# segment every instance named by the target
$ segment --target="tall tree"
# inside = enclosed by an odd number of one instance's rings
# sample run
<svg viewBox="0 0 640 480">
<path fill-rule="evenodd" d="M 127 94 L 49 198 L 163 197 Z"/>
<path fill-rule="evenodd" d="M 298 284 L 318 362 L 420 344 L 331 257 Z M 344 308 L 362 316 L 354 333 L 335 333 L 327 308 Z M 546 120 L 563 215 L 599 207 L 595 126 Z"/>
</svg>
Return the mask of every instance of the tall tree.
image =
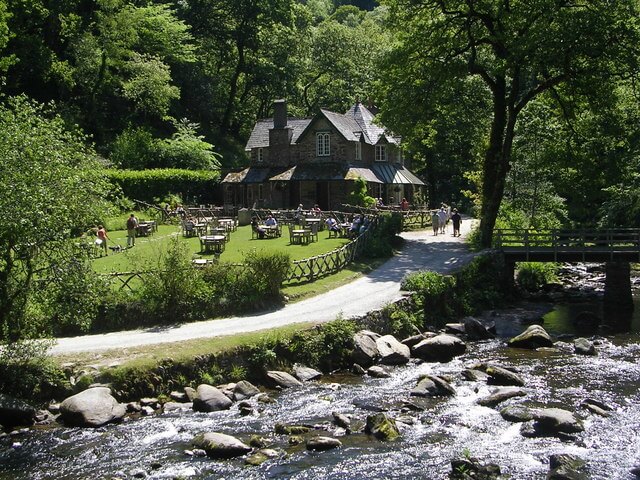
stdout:
<svg viewBox="0 0 640 480">
<path fill-rule="evenodd" d="M 481 79 L 485 86 L 484 92 L 491 104 L 490 126 L 482 162 L 481 211 L 480 239 L 483 246 L 491 246 L 493 230 L 503 195 L 510 162 L 518 117 L 532 99 L 563 84 L 578 82 L 585 84 L 615 75 L 627 75 L 637 67 L 639 31 L 638 22 L 639 14 L 638 3 L 633 0 L 614 2 L 599 0 L 580 2 L 568 0 L 387 0 L 400 42 L 390 56 L 390 63 L 425 77 L 432 89 L 436 90 L 453 79 L 472 76 Z M 389 105 L 389 108 L 410 108 L 411 98 L 402 105 Z M 429 91 L 422 101 L 430 102 Z"/>
</svg>

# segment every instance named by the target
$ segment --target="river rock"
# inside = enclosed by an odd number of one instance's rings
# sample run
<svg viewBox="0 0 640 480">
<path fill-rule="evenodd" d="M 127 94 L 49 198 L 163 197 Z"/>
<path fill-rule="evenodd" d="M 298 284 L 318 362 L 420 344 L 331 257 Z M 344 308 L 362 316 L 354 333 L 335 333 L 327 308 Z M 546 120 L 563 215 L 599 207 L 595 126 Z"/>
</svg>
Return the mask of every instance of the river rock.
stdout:
<svg viewBox="0 0 640 480">
<path fill-rule="evenodd" d="M 388 365 L 395 365 L 406 364 L 410 358 L 410 348 L 399 341 L 392 335 L 386 335 L 376 339 L 376 344 L 380 358 L 380 363 Z"/>
<path fill-rule="evenodd" d="M 542 347 L 549 347 L 553 346 L 553 342 L 544 328 L 539 325 L 534 324 L 529 326 L 524 332 L 517 336 L 512 338 L 508 342 L 508 346 L 515 348 L 534 349 Z"/>
<path fill-rule="evenodd" d="M 574 352 L 580 355 L 593 356 L 597 355 L 595 347 L 593 343 L 585 338 L 580 337 L 574 340 Z"/>
<path fill-rule="evenodd" d="M 458 338 L 451 335 L 443 334 L 430 338 L 426 339 L 415 345 L 412 349 L 412 353 L 416 356 L 424 360 L 430 361 L 447 362 L 454 358 L 455 356 L 463 354 L 466 350 L 466 344 Z"/>
<path fill-rule="evenodd" d="M 469 340 L 482 340 L 494 338 L 494 336 L 488 329 L 484 324 L 475 318 L 471 317 L 466 317 L 463 322 L 464 328 L 464 332 L 466 336 Z"/>
<path fill-rule="evenodd" d="M 4 426 L 7 430 L 17 426 L 28 426 L 33 424 L 35 420 L 35 416 L 36 412 L 35 408 L 23 401 L 5 394 L 0 394 L 0 425 Z"/>
<path fill-rule="evenodd" d="M 190 402 L 165 402 L 162 407 L 164 413 L 179 412 L 188 410 L 192 410 L 193 404 Z"/>
<path fill-rule="evenodd" d="M 495 390 L 488 396 L 478 400 L 477 403 L 482 406 L 493 407 L 511 398 L 521 396 L 525 396 L 526 392 L 520 388 L 510 387 L 506 387 L 504 388 L 500 388 Z"/>
<path fill-rule="evenodd" d="M 388 441 L 396 439 L 400 434 L 397 426 L 395 420 L 394 420 L 383 413 L 379 413 L 367 416 L 365 428 L 365 433 L 372 435 L 378 439 L 384 441 Z"/>
<path fill-rule="evenodd" d="M 270 459 L 278 457 L 280 454 L 277 450 L 266 448 L 262 448 L 251 455 L 245 459 L 245 464 L 253 466 L 258 466 Z"/>
<path fill-rule="evenodd" d="M 524 382 L 520 376 L 515 373 L 508 370 L 504 368 L 497 366 L 491 365 L 487 367 L 486 372 L 489 377 L 487 382 L 492 385 L 520 386 L 524 386 Z"/>
<path fill-rule="evenodd" d="M 323 436 L 319 436 L 317 437 L 311 438 L 306 441 L 306 449 L 316 451 L 323 451 L 332 449 L 337 448 L 342 446 L 342 442 L 336 438 Z"/>
<path fill-rule="evenodd" d="M 351 422 L 350 418 L 345 415 L 338 412 L 332 412 L 333 422 L 333 423 L 339 427 L 344 428 L 347 433 L 349 433 L 351 428 Z"/>
<path fill-rule="evenodd" d="M 286 372 L 280 371 L 269 371 L 265 374 L 269 380 L 278 387 L 283 388 L 290 388 L 302 386 L 301 382 L 290 374 Z"/>
<path fill-rule="evenodd" d="M 550 456 L 550 470 L 547 476 L 547 480 L 585 480 L 589 478 L 580 472 L 584 467 L 586 463 L 584 460 L 574 455 L 568 454 L 555 454 Z"/>
<path fill-rule="evenodd" d="M 233 402 L 218 388 L 210 385 L 202 384 L 197 387 L 196 396 L 193 401 L 193 410 L 199 412 L 211 412 L 229 409 Z"/>
<path fill-rule="evenodd" d="M 173 401 L 178 402 L 185 402 L 183 403 L 189 402 L 189 400 L 185 392 L 173 391 L 171 392 L 170 392 L 169 396 Z"/>
<path fill-rule="evenodd" d="M 300 435 L 308 433 L 311 429 L 310 427 L 302 425 L 286 425 L 281 423 L 277 423 L 274 428 L 275 433 L 282 435 Z"/>
<path fill-rule="evenodd" d="M 238 439 L 232 436 L 215 432 L 210 432 L 197 435 L 192 442 L 195 447 L 203 449 L 210 458 L 221 459 L 226 459 L 241 456 L 251 451 L 250 447 Z"/>
<path fill-rule="evenodd" d="M 308 381 L 316 380 L 322 377 L 322 373 L 319 371 L 312 368 L 300 365 L 294 365 L 293 370 L 293 375 L 299 380 L 303 382 Z"/>
<path fill-rule="evenodd" d="M 352 404 L 356 407 L 364 410 L 377 412 L 381 412 L 385 410 L 384 408 L 379 405 L 374 403 L 369 397 L 364 396 L 362 397 L 357 397 L 352 400 Z"/>
<path fill-rule="evenodd" d="M 478 369 L 470 368 L 462 371 L 462 375 L 466 380 L 479 382 L 483 381 L 487 381 L 489 377 L 484 371 Z"/>
<path fill-rule="evenodd" d="M 427 338 L 431 338 L 431 337 L 435 336 L 435 334 L 431 332 L 427 332 L 429 333 L 423 333 L 414 335 L 406 338 L 401 341 L 401 343 L 407 346 L 411 349 L 414 346 Z"/>
<path fill-rule="evenodd" d="M 386 378 L 390 377 L 390 373 L 383 367 L 379 366 L 372 366 L 367 369 L 367 374 L 375 378 Z"/>
<path fill-rule="evenodd" d="M 477 459 L 473 457 L 466 457 L 451 460 L 452 471 L 449 475 L 449 479 L 454 480 L 466 480 L 470 479 L 485 480 L 490 480 L 499 479 L 501 474 L 500 467 L 496 464 L 488 464 L 484 465 Z"/>
<path fill-rule="evenodd" d="M 465 333 L 465 328 L 464 323 L 449 323 L 445 324 L 445 333 L 455 335 L 461 335 Z"/>
<path fill-rule="evenodd" d="M 576 433 L 584 431 L 584 428 L 581 421 L 572 412 L 559 408 L 544 408 L 534 410 L 534 420 L 545 430 L 554 432 L 571 433 Z"/>
<path fill-rule="evenodd" d="M 500 410 L 500 414 L 502 418 L 509 422 L 518 423 L 529 422 L 533 420 L 534 413 L 532 409 L 528 407 L 521 405 L 510 405 Z"/>
<path fill-rule="evenodd" d="M 236 401 L 240 401 L 260 394 L 260 390 L 255 386 L 251 383 L 245 380 L 243 380 L 236 383 L 233 389 L 233 397 Z"/>
<path fill-rule="evenodd" d="M 638 465 L 631 468 L 630 473 L 636 477 L 640 478 L 640 465 Z"/>
<path fill-rule="evenodd" d="M 594 399 L 586 399 L 581 402 L 580 406 L 598 415 L 605 417 L 609 417 L 611 414 L 612 408 L 604 403 Z"/>
<path fill-rule="evenodd" d="M 189 402 L 193 402 L 197 394 L 196 390 L 194 388 L 190 387 L 185 387 L 184 390 L 185 393 Z"/>
<path fill-rule="evenodd" d="M 379 356 L 379 352 L 377 347 L 376 340 L 381 336 L 376 333 L 366 330 L 362 330 L 353 334 L 353 340 L 354 348 L 352 354 L 352 358 L 354 362 L 364 367 L 372 366 L 377 360 Z"/>
<path fill-rule="evenodd" d="M 425 377 L 421 378 L 417 384 L 410 393 L 411 396 L 425 397 L 440 396 L 448 396 L 455 395 L 455 389 L 450 384 L 440 377 L 436 376 L 426 375 Z"/>
<path fill-rule="evenodd" d="M 62 419 L 65 424 L 70 426 L 89 427 L 98 427 L 108 423 L 120 421 L 125 416 L 126 410 L 125 406 L 121 404 L 111 395 L 111 390 L 107 387 L 98 387 L 85 390 L 64 400 L 61 404 L 60 410 Z"/>
</svg>

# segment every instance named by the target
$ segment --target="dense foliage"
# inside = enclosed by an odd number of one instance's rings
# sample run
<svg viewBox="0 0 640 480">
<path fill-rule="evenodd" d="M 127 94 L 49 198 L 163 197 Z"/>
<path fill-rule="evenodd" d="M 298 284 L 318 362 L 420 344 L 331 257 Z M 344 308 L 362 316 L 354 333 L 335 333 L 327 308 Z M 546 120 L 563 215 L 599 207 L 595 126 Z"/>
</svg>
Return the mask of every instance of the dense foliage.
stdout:
<svg viewBox="0 0 640 480">
<path fill-rule="evenodd" d="M 220 177 L 219 171 L 201 170 L 169 169 L 135 170 L 122 170 L 110 169 L 105 172 L 110 181 L 119 186 L 126 197 L 154 204 L 159 199 L 163 199 L 173 194 L 177 195 L 181 198 L 192 203 L 214 203 L 214 188 Z"/>
</svg>

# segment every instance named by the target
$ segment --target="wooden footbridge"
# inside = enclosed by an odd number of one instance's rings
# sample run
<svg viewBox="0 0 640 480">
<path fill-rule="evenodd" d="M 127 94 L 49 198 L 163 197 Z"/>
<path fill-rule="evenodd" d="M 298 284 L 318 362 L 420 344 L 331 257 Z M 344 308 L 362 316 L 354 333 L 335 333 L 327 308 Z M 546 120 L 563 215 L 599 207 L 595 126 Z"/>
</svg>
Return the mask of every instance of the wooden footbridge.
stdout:
<svg viewBox="0 0 640 480">
<path fill-rule="evenodd" d="M 505 257 L 511 261 L 562 262 L 640 262 L 640 229 L 627 228 L 629 229 L 575 230 L 552 229 L 548 230 L 514 229 L 497 229 L 494 233 L 494 248 L 504 253 Z"/>
</svg>

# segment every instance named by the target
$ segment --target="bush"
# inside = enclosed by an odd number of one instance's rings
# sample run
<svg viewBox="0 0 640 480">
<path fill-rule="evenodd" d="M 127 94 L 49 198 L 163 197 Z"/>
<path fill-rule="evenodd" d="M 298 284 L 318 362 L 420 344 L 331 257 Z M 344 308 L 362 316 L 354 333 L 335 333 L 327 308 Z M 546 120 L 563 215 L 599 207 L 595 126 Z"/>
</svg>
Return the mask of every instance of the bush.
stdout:
<svg viewBox="0 0 640 480">
<path fill-rule="evenodd" d="M 451 317 L 454 311 L 452 305 L 453 290 L 456 284 L 455 278 L 451 276 L 446 276 L 433 272 L 426 271 L 410 274 L 404 279 L 401 286 L 402 289 L 415 292 L 414 297 L 417 307 L 422 309 L 425 322 L 440 324 L 442 319 Z"/>
<path fill-rule="evenodd" d="M 402 219 L 400 215 L 386 214 L 382 214 L 378 216 L 378 224 L 371 232 L 371 234 L 367 241 L 364 253 L 368 258 L 382 258 L 391 256 L 393 253 L 393 249 L 397 239 L 397 234 L 402 231 Z"/>
<path fill-rule="evenodd" d="M 522 262 L 517 265 L 517 270 L 516 281 L 518 286 L 523 289 L 531 292 L 536 291 L 546 284 L 554 282 L 558 280 L 557 274 L 557 265 L 552 263 L 528 262 Z"/>
<path fill-rule="evenodd" d="M 47 356 L 47 352 L 51 345 L 51 341 L 43 341 L 27 340 L 23 341 L 0 344 L 0 392 L 20 398 L 35 400 L 40 399 L 49 399 L 66 390 L 68 386 L 63 373 Z"/>
<path fill-rule="evenodd" d="M 323 371 L 331 371 L 337 368 L 345 367 L 350 364 L 350 356 L 353 349 L 353 336 L 359 327 L 352 320 L 338 319 L 309 330 L 305 330 L 297 333 L 291 338 L 289 349 L 289 355 L 297 362 L 317 368 Z"/>
<path fill-rule="evenodd" d="M 119 186 L 126 197 L 151 203 L 157 198 L 162 198 L 170 194 L 180 194 L 185 201 L 197 203 L 212 203 L 218 200 L 214 194 L 220 178 L 219 170 L 154 169 L 150 170 L 119 170 L 111 169 L 106 171 L 108 179 Z"/>
<path fill-rule="evenodd" d="M 157 269 L 146 277 L 141 290 L 141 299 L 149 313 L 161 321 L 178 321 L 196 318 L 204 318 L 208 311 L 207 306 L 211 296 L 211 290 L 198 270 L 191 265 L 191 256 L 186 245 L 177 238 L 173 238 L 166 252 L 160 254 Z"/>
</svg>

